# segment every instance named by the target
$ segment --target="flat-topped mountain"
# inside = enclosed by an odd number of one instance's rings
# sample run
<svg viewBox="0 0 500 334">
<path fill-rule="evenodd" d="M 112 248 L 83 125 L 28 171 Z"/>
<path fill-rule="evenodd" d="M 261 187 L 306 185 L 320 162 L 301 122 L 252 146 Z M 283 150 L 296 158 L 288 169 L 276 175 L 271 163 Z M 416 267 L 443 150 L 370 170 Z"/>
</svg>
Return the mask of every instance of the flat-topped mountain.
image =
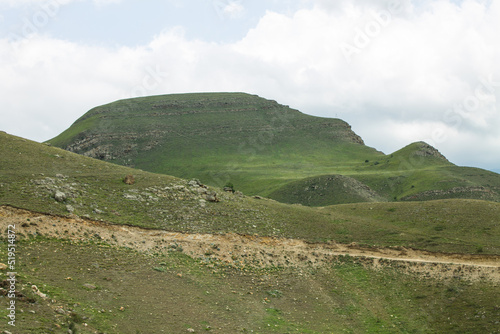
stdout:
<svg viewBox="0 0 500 334">
<path fill-rule="evenodd" d="M 421 142 L 412 144 L 390 155 L 386 155 L 366 145 L 347 123 L 339 119 L 309 116 L 275 101 L 243 93 L 200 93 L 165 95 L 123 100 L 94 108 L 77 120 L 70 128 L 51 140 L 50 144 L 76 153 L 122 165 L 184 178 L 196 178 L 207 184 L 220 187 L 230 185 L 246 194 L 267 196 L 288 203 L 300 203 L 314 206 L 353 202 L 372 201 L 415 200 L 458 197 L 499 200 L 500 178 L 498 174 L 482 170 L 454 166 L 431 145 Z"/>
</svg>

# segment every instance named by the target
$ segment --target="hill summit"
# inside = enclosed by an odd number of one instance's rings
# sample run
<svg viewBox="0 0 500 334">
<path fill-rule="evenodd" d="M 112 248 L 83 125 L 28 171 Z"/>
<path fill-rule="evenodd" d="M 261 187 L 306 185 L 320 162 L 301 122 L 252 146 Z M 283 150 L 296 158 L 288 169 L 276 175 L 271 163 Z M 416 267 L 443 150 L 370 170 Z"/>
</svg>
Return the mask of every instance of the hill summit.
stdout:
<svg viewBox="0 0 500 334">
<path fill-rule="evenodd" d="M 142 165 L 133 157 L 140 156 L 145 151 L 160 151 L 171 157 L 178 156 L 178 148 L 191 151 L 198 150 L 197 146 L 202 145 L 204 156 L 214 150 L 232 154 L 256 151 L 263 153 L 276 152 L 279 146 L 291 136 L 300 134 L 311 139 L 319 135 L 324 140 L 329 140 L 331 145 L 340 142 L 364 145 L 363 140 L 351 130 L 350 126 L 342 120 L 309 116 L 279 104 L 275 101 L 241 93 L 208 93 L 206 94 L 180 94 L 123 100 L 92 109 L 73 124 L 69 129 L 50 141 L 53 145 L 65 147 L 67 150 L 103 160 L 110 160 L 124 164 L 128 163 Z"/>
<path fill-rule="evenodd" d="M 196 178 L 209 185 L 222 187 L 229 186 L 250 195 L 263 195 L 285 202 L 312 205 L 324 205 L 353 202 L 391 200 L 405 198 L 433 190 L 447 190 L 454 187 L 462 187 L 468 193 L 471 186 L 483 185 L 477 178 L 472 182 L 461 176 L 462 170 L 451 163 L 433 147 L 423 142 L 414 143 L 390 155 L 386 155 L 364 144 L 362 138 L 353 132 L 349 124 L 339 119 L 310 116 L 275 101 L 243 93 L 196 93 L 165 95 L 122 100 L 94 108 L 77 120 L 71 127 L 48 142 L 53 145 L 76 153 L 122 165 L 183 178 Z M 494 190 L 488 193 L 472 191 L 471 198 L 499 199 L 498 193 Z M 489 185 L 500 185 L 500 179 L 495 175 Z M 311 178 L 322 180 L 319 185 L 311 184 Z M 451 196 L 462 196 L 463 190 Z M 334 180 L 324 184 L 323 180 Z"/>
</svg>

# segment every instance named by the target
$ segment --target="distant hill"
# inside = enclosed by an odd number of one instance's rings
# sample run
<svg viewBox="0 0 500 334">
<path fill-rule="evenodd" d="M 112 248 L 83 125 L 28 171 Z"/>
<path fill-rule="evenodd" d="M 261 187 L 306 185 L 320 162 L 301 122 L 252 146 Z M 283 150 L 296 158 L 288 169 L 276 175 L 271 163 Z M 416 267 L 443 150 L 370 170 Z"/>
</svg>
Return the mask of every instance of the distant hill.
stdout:
<svg viewBox="0 0 500 334">
<path fill-rule="evenodd" d="M 121 100 L 92 109 L 75 122 L 70 128 L 48 142 L 53 145 L 76 153 L 122 165 L 184 178 L 197 178 L 209 185 L 223 187 L 228 184 L 248 195 L 260 195 L 288 203 L 298 203 L 315 206 L 357 202 L 459 198 L 500 200 L 500 175 L 479 169 L 458 167 L 451 163 L 434 148 L 423 142 L 414 143 L 390 155 L 386 155 L 366 145 L 347 123 L 339 119 L 310 116 L 271 100 L 243 93 L 201 93 L 167 95 Z"/>
</svg>

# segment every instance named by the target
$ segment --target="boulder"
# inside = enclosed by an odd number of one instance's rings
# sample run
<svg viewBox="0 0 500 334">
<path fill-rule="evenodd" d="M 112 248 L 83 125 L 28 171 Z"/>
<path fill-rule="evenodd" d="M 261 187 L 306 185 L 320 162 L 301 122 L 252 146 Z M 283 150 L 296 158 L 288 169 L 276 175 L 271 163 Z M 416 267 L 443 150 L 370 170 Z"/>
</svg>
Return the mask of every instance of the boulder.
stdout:
<svg viewBox="0 0 500 334">
<path fill-rule="evenodd" d="M 132 175 L 127 175 L 123 180 L 124 183 L 128 185 L 132 185 L 135 184 L 135 177 Z"/>
<path fill-rule="evenodd" d="M 36 285 L 32 285 L 31 287 L 34 293 L 43 299 L 46 299 L 47 297 L 47 295 L 41 292 Z"/>
<path fill-rule="evenodd" d="M 205 199 L 210 202 L 219 202 L 219 198 L 218 200 L 217 195 L 215 192 L 211 192 L 206 194 Z"/>
<path fill-rule="evenodd" d="M 199 187 L 198 189 L 197 187 L 197 192 L 200 194 L 205 194 L 209 191 L 205 188 Z"/>
<path fill-rule="evenodd" d="M 189 181 L 188 184 L 189 186 L 194 187 L 200 187 L 201 185 L 200 181 L 196 179 L 193 179 Z"/>
<path fill-rule="evenodd" d="M 67 199 L 67 195 L 64 193 L 58 190 L 57 190 L 54 195 L 54 199 L 58 202 L 63 202 Z"/>
</svg>

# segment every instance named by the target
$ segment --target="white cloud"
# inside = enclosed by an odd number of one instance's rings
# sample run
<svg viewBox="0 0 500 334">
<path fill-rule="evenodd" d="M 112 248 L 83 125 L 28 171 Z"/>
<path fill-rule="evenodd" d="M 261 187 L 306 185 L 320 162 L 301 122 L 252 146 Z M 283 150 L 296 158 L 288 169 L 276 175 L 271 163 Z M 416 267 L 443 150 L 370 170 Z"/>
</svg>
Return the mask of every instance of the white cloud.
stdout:
<svg viewBox="0 0 500 334">
<path fill-rule="evenodd" d="M 245 8 L 244 7 L 241 0 L 235 0 L 237 1 L 232 0 L 234 1 L 229 1 L 223 10 L 224 14 L 229 16 L 231 18 L 237 18 L 241 17 L 243 13 Z"/>
<path fill-rule="evenodd" d="M 0 0 L 0 5 L 12 8 L 15 7 L 19 7 L 28 5 L 31 6 L 59 6 L 66 5 L 73 2 L 91 1 L 98 6 L 101 6 L 109 4 L 116 4 L 121 2 L 124 0 Z"/>
<path fill-rule="evenodd" d="M 149 44 L 133 48 L 109 48 L 81 45 L 75 42 L 62 41 L 36 34 L 22 41 L 0 40 L 0 89 L 5 97 L 2 101 L 2 118 L 7 120 L 4 130 L 39 140 L 45 140 L 58 134 L 91 107 L 125 97 L 180 92 L 209 91 L 244 91 L 261 95 L 311 114 L 344 118 L 364 139 L 367 144 L 389 153 L 413 141 L 426 140 L 434 144 L 454 162 L 493 168 L 500 166 L 500 157 L 495 157 L 500 141 L 500 62 L 500 42 L 495 35 L 500 29 L 500 2 L 493 2 L 488 6 L 481 1 L 465 0 L 459 5 L 448 0 L 412 2 L 401 0 L 398 10 L 391 10 L 389 2 L 355 1 L 345 0 L 332 2 L 318 0 L 311 6 L 287 15 L 269 11 L 243 39 L 231 44 L 219 44 L 187 39 L 181 27 L 168 30 L 157 35 Z M 223 2 L 229 13 L 237 14 L 244 10 L 240 1 Z M 356 48 L 349 62 L 341 48 L 346 43 Z M 475 145 L 481 145 L 481 150 L 474 149 Z"/>
<path fill-rule="evenodd" d="M 93 0 L 94 4 L 95 4 L 100 7 L 112 4 L 118 4 L 122 2 L 122 0 Z"/>
</svg>

